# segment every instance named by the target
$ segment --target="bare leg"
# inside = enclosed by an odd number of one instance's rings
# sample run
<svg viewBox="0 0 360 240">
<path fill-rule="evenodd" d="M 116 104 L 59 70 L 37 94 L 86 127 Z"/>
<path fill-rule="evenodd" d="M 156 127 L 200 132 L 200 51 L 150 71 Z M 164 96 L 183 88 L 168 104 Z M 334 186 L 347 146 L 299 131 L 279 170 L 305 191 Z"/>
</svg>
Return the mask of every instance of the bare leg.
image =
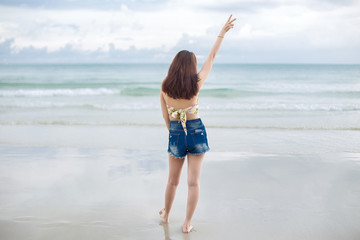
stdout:
<svg viewBox="0 0 360 240">
<path fill-rule="evenodd" d="M 179 183 L 180 179 L 181 172 L 184 161 L 185 158 L 176 158 L 170 154 L 169 155 L 169 174 L 168 181 L 165 194 L 165 210 L 161 212 L 160 213 L 161 219 L 162 217 L 164 223 L 167 223 L 169 220 L 169 215 L 174 199 L 176 192 L 177 187 Z"/>
<path fill-rule="evenodd" d="M 200 176 L 202 163 L 204 158 L 205 154 L 197 155 L 192 155 L 188 154 L 188 193 L 187 205 L 186 214 L 186 218 L 183 225 L 183 232 L 187 233 L 191 231 L 192 227 L 190 224 L 191 219 L 193 215 L 199 198 L 200 188 Z"/>
</svg>

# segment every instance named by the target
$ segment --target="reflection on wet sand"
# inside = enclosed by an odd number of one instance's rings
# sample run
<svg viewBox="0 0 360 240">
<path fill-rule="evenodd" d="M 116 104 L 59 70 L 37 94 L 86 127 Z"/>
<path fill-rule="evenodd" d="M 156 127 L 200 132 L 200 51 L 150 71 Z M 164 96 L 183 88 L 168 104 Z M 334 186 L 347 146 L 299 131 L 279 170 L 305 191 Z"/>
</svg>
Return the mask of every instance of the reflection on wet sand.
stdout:
<svg viewBox="0 0 360 240">
<path fill-rule="evenodd" d="M 165 240 L 171 240 L 170 236 L 169 227 L 169 223 L 165 223 L 161 222 L 160 225 L 162 225 L 164 232 L 164 234 Z"/>
<path fill-rule="evenodd" d="M 167 240 L 171 240 L 170 232 L 169 227 L 169 223 L 164 223 L 162 222 L 158 225 L 161 225 L 163 227 L 164 235 L 164 239 Z M 182 229 L 181 226 L 180 226 L 175 229 L 177 230 L 177 234 L 173 233 L 175 234 L 173 235 L 177 235 L 179 233 L 181 233 L 184 240 L 190 240 L 191 238 L 191 234 L 196 231 L 193 228 L 192 231 L 189 233 L 182 233 Z"/>
</svg>

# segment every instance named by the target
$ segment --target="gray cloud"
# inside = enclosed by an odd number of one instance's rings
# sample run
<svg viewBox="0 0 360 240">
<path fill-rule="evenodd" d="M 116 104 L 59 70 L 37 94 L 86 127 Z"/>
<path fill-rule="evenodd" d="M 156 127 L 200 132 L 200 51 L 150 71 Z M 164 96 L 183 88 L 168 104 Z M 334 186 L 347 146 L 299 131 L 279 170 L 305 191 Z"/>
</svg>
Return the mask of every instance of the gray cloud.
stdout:
<svg viewBox="0 0 360 240">
<path fill-rule="evenodd" d="M 136 62 L 141 63 L 160 62 L 164 62 L 167 60 L 166 55 L 161 55 L 161 49 L 139 50 L 133 47 L 127 50 L 119 50 L 115 49 L 113 44 L 109 44 L 110 51 L 106 52 L 99 49 L 95 51 L 80 51 L 70 44 L 68 44 L 64 47 L 54 52 L 48 52 L 46 48 L 41 48 L 27 47 L 15 53 L 11 47 L 15 39 L 9 39 L 0 44 L 0 62 L 4 64 L 11 63 L 120 63 L 127 62 L 132 63 Z"/>
<path fill-rule="evenodd" d="M 251 1 L 247 0 L 245 1 L 229 2 L 225 2 L 209 3 L 197 7 L 204 10 L 204 9 L 216 12 L 223 11 L 221 12 L 232 13 L 236 12 L 239 13 L 254 13 L 258 11 L 263 9 L 267 9 L 276 8 L 282 6 L 301 6 L 321 11 L 331 10 L 340 6 L 350 6 L 359 4 L 360 0 L 346 0 L 342 1 L 336 0 L 293 0 L 285 1 L 273 0 Z"/>
<path fill-rule="evenodd" d="M 175 46 L 168 51 L 164 51 L 163 48 L 147 50 L 140 50 L 133 47 L 127 50 L 116 50 L 113 44 L 109 44 L 109 51 L 105 52 L 99 49 L 95 51 L 79 51 L 69 44 L 55 52 L 47 52 L 46 48 L 39 49 L 32 47 L 25 48 L 16 53 L 12 52 L 11 45 L 14 40 L 9 39 L 0 44 L 0 63 L 6 64 L 15 63 L 167 63 L 171 62 L 176 53 L 184 49 L 194 52 L 198 57 L 199 64 L 203 64 L 202 63 L 209 52 L 214 39 L 204 38 L 206 37 L 197 38 L 193 38 L 185 34 Z M 266 50 L 262 49 L 236 48 L 233 46 L 243 45 L 245 42 L 233 41 L 227 40 L 223 45 L 217 55 L 216 59 L 216 63 L 353 63 L 360 64 L 360 56 L 356 53 L 360 52 L 360 46 L 356 49 L 319 49 L 315 50 L 307 49 L 290 49 L 282 48 Z"/>
<path fill-rule="evenodd" d="M 122 5 L 126 5 L 129 9 L 145 11 L 158 11 L 166 7 L 166 3 L 171 2 L 170 0 L 131 0 L 133 1 L 125 0 L 30 0 L 1 0 L 0 5 L 7 6 L 31 8 L 58 9 L 85 9 L 108 10 L 118 10 L 122 8 Z M 247 13 L 253 13 L 263 9 L 269 9 L 281 6 L 293 6 L 298 5 L 321 11 L 330 10 L 340 6 L 350 6 L 359 4 L 360 0 L 291 0 L 287 1 L 275 0 L 260 0 L 256 1 L 246 0 L 242 0 L 234 2 L 219 1 L 215 3 L 207 3 L 205 2 L 200 5 L 193 4 L 192 2 L 185 3 L 181 5 L 193 8 L 199 8 L 199 10 L 205 10 L 219 12 L 219 11 L 228 13 L 232 12 Z"/>
<path fill-rule="evenodd" d="M 121 5 L 124 4 L 129 8 L 135 10 L 150 11 L 158 9 L 162 7 L 167 0 L 152 1 L 150 0 L 136 0 L 132 1 L 124 0 L 45 0 L 8 0 L 1 0 L 0 5 L 21 7 L 32 8 L 58 9 L 87 9 L 108 10 L 112 10 L 121 9 Z"/>
</svg>

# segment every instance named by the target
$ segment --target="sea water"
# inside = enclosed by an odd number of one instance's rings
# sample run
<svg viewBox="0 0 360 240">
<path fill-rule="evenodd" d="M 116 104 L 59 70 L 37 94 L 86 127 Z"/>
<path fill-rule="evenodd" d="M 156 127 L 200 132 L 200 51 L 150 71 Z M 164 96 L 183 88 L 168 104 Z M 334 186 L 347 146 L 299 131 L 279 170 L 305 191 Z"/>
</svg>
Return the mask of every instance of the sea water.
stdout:
<svg viewBox="0 0 360 240">
<path fill-rule="evenodd" d="M 274 128 L 285 129 L 360 130 L 360 65 L 286 64 L 215 64 L 199 95 L 199 113 L 209 128 Z M 0 125 L 132 125 L 159 126 L 164 124 L 161 113 L 159 96 L 160 86 L 168 71 L 169 64 L 45 64 L 39 65 L 25 64 L 21 65 L 0 65 Z"/>
</svg>

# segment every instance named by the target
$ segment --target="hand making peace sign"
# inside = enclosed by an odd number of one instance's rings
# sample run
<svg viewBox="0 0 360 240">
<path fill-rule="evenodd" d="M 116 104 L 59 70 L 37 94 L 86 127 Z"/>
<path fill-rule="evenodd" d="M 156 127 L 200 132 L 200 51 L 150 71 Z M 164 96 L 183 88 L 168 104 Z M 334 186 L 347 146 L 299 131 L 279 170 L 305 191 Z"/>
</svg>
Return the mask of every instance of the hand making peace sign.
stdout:
<svg viewBox="0 0 360 240">
<path fill-rule="evenodd" d="M 231 19 L 232 17 L 232 13 L 223 27 L 220 33 L 222 37 L 223 36 L 224 36 L 226 32 L 228 32 L 232 27 L 233 29 L 234 25 L 233 23 L 236 19 L 237 18 Z"/>
</svg>

